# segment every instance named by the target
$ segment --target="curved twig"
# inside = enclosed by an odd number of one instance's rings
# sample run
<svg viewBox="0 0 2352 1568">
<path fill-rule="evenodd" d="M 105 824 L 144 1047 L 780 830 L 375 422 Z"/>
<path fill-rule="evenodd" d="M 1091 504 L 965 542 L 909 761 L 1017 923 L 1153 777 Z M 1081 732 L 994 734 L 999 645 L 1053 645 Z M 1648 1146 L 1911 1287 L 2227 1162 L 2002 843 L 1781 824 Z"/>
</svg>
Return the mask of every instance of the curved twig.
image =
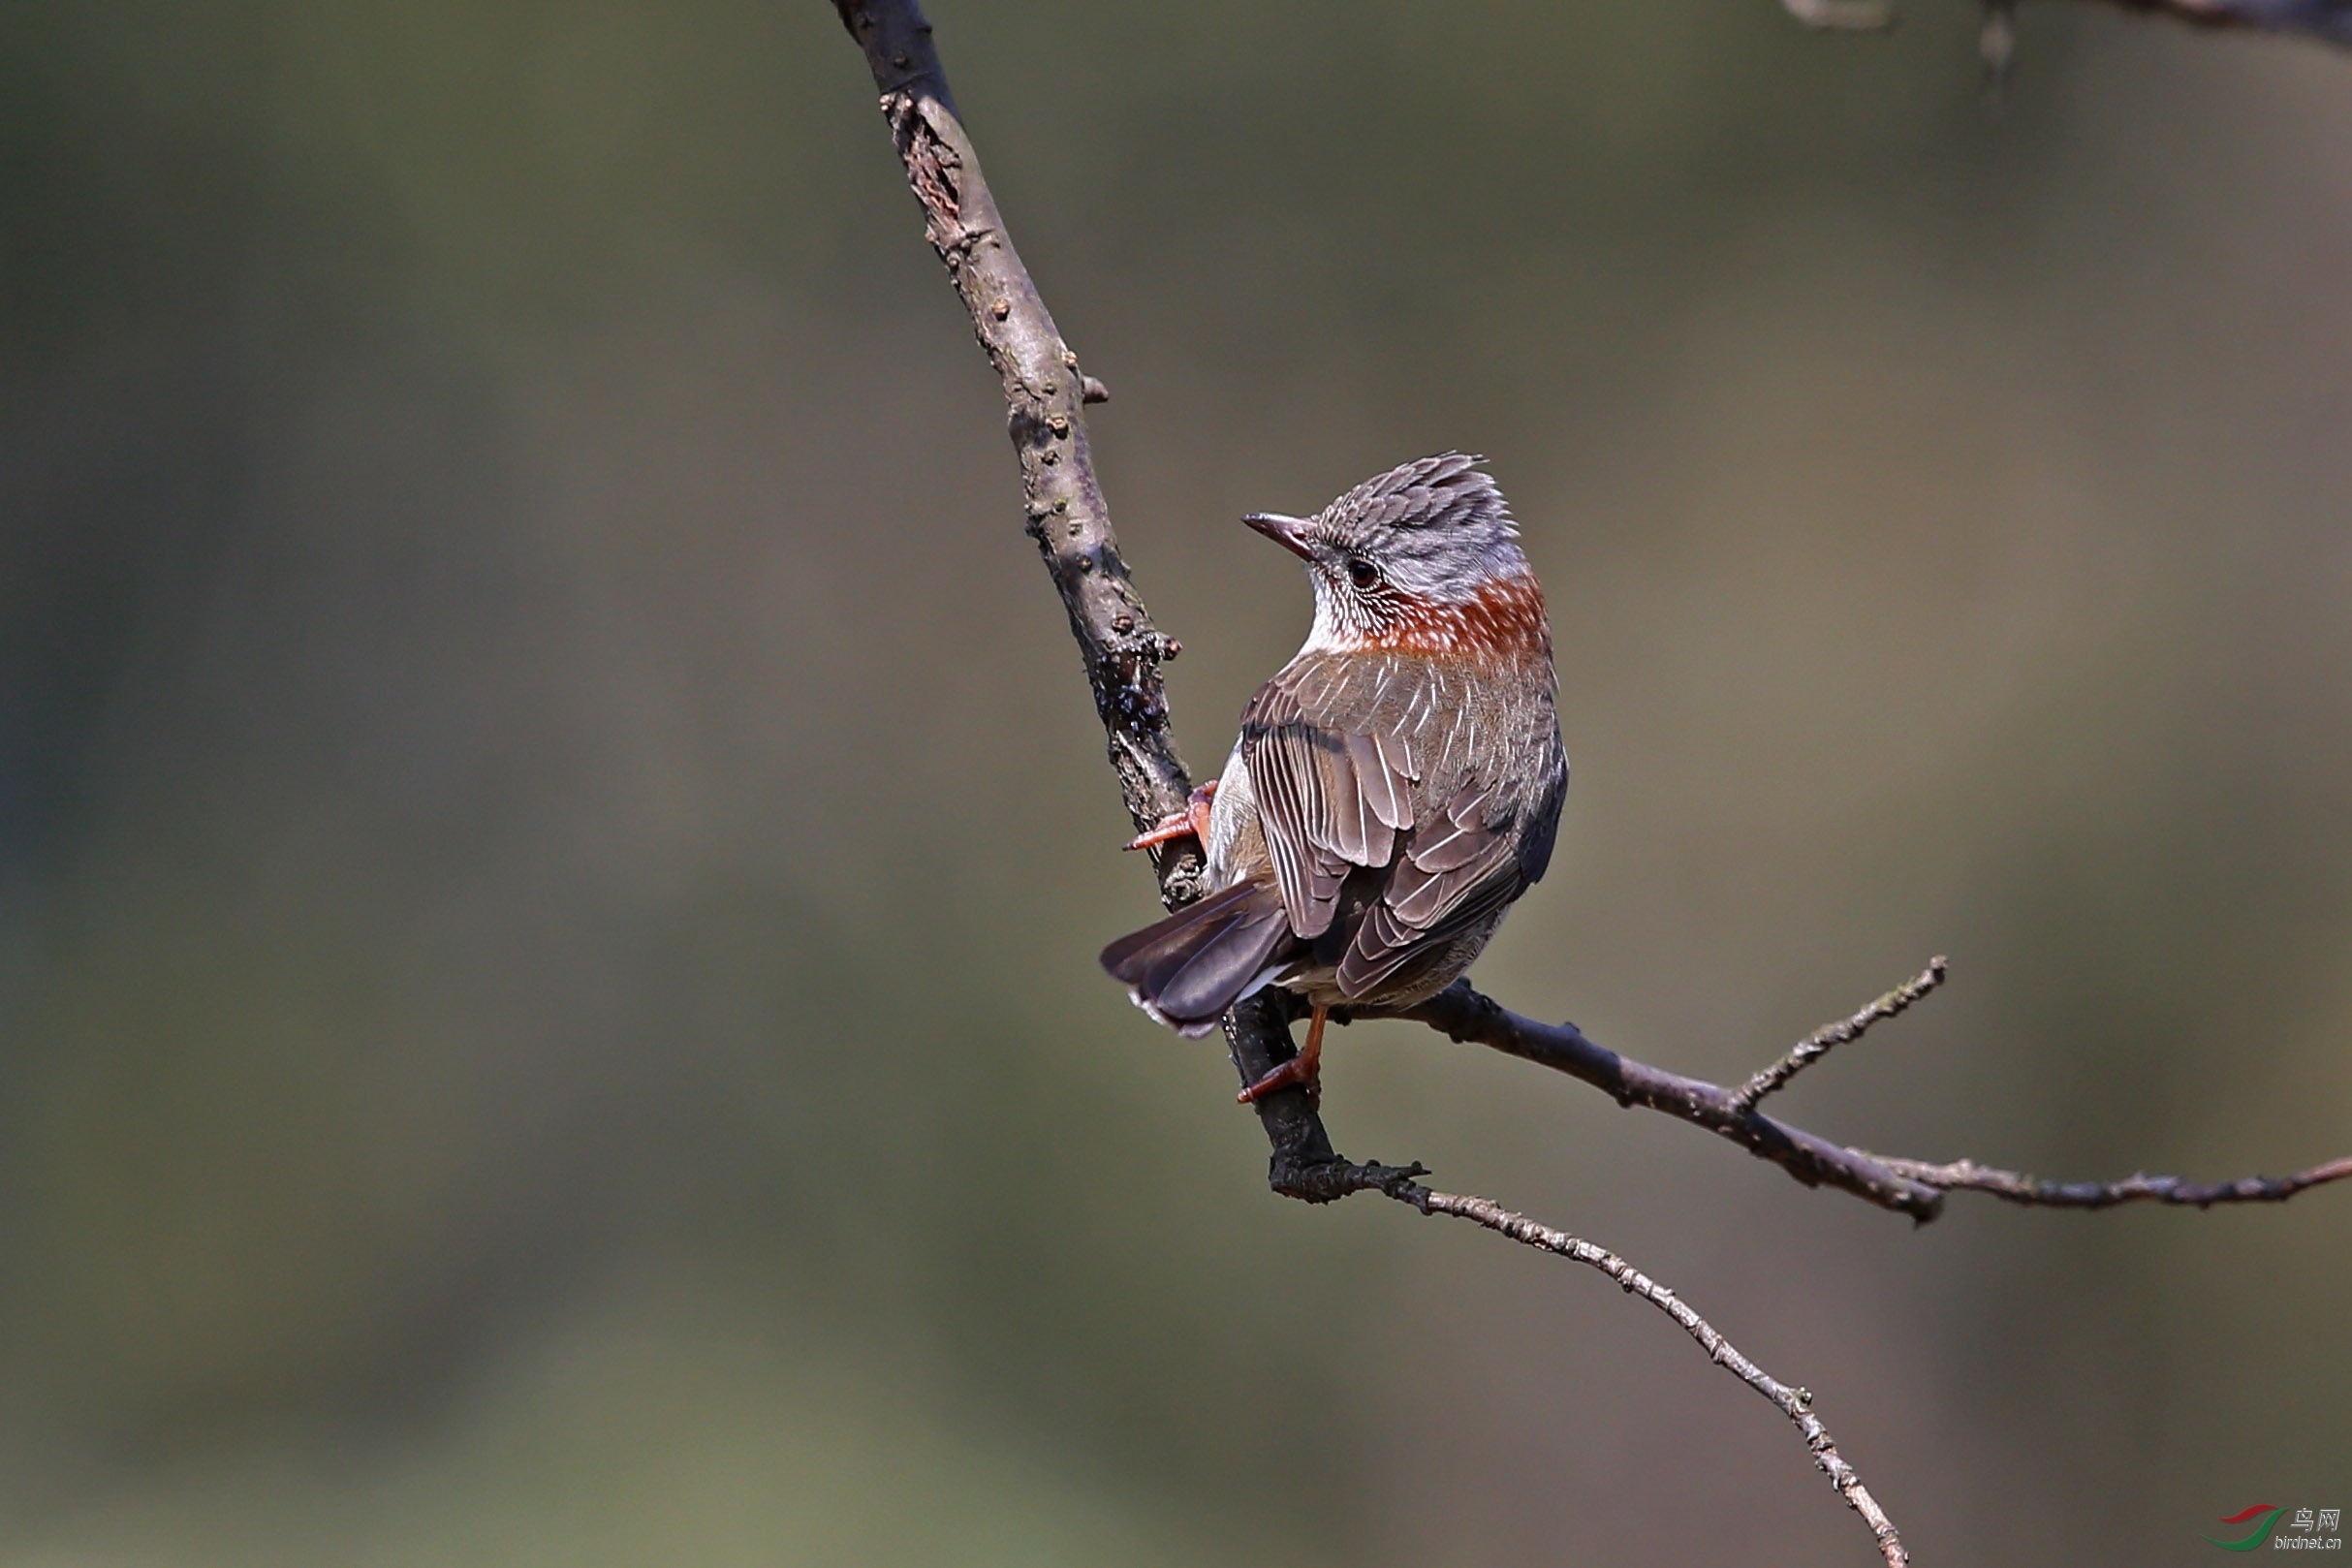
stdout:
<svg viewBox="0 0 2352 1568">
<path fill-rule="evenodd" d="M 1414 1178 L 1428 1173 L 1417 1164 L 1404 1168 L 1349 1164 L 1332 1168 L 1328 1177 L 1334 1197 L 1357 1191 L 1375 1191 L 1428 1214 L 1443 1214 L 1464 1219 L 1518 1242 L 1596 1269 L 1628 1292 L 1666 1313 L 1709 1353 L 1709 1357 L 1774 1404 L 1803 1434 L 1816 1464 L 1870 1529 L 1888 1568 L 1900 1568 L 1910 1560 L 1896 1526 L 1868 1491 L 1813 1409 L 1810 1390 L 1781 1383 L 1753 1363 L 1678 1296 L 1607 1248 L 1510 1210 L 1487 1199 L 1433 1190 Z"/>
</svg>

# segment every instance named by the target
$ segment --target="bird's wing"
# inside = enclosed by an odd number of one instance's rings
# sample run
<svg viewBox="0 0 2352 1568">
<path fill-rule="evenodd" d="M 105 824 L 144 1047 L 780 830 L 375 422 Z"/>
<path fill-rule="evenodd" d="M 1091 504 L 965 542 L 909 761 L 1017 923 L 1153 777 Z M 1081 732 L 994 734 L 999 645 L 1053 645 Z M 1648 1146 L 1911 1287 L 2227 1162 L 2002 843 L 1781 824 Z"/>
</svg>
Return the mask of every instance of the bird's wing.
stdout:
<svg viewBox="0 0 2352 1568">
<path fill-rule="evenodd" d="M 1350 997 L 1367 994 L 1412 957 L 1482 924 L 1524 891 L 1528 883 L 1520 854 L 1521 818 L 1506 805 L 1500 818 L 1488 815 L 1499 805 L 1492 788 L 1472 779 L 1411 838 L 1397 858 L 1376 902 L 1368 904 L 1338 965 L 1334 984 Z"/>
<path fill-rule="evenodd" d="M 1481 748 L 1477 727 L 1492 708 L 1462 673 L 1427 658 L 1302 654 L 1263 688 L 1243 715 L 1241 746 L 1278 890 L 1294 932 L 1309 940 L 1328 932 L 1337 913 L 1342 885 L 1355 867 L 1389 868 L 1378 898 L 1365 906 L 1340 966 L 1338 985 L 1347 994 L 1362 995 L 1432 939 L 1442 941 L 1481 922 L 1533 880 L 1522 857 L 1527 814 L 1505 773 L 1522 761 L 1522 748 L 1496 735 Z"/>
<path fill-rule="evenodd" d="M 1309 940 L 1331 929 L 1342 885 L 1353 868 L 1387 865 L 1395 853 L 1397 832 L 1413 827 L 1412 761 L 1404 745 L 1376 722 L 1376 681 L 1359 678 L 1368 673 L 1330 656 L 1302 654 L 1262 687 L 1243 713 L 1240 746 L 1275 879 L 1292 929 Z"/>
</svg>

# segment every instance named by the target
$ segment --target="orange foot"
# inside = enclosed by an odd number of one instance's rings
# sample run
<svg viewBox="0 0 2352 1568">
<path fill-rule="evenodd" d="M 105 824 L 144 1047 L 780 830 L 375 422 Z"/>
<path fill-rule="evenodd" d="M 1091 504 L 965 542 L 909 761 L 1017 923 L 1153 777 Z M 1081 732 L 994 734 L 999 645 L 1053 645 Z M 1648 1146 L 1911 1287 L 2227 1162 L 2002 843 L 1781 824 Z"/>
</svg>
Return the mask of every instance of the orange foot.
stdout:
<svg viewBox="0 0 2352 1568">
<path fill-rule="evenodd" d="M 1207 844 L 1212 802 L 1217 789 L 1217 780 L 1210 780 L 1193 789 L 1185 809 L 1170 814 L 1151 830 L 1140 835 L 1123 847 L 1129 851 L 1145 849 L 1187 835 L 1197 837 L 1205 851 Z"/>
<path fill-rule="evenodd" d="M 1317 1005 L 1312 1011 L 1306 1044 L 1299 1054 L 1277 1066 L 1239 1091 L 1237 1103 L 1249 1104 L 1277 1089 L 1296 1084 L 1305 1088 L 1311 1100 L 1319 1100 L 1319 1060 L 1328 1009 Z"/>
</svg>

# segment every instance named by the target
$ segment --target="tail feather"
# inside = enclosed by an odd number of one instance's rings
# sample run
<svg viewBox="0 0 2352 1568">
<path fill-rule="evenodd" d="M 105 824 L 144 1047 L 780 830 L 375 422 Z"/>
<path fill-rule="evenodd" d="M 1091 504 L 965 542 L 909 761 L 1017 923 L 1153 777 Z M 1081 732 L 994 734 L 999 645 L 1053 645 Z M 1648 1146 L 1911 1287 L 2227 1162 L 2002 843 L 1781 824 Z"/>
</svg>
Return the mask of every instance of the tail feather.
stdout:
<svg viewBox="0 0 2352 1568">
<path fill-rule="evenodd" d="M 1272 887 L 1243 882 L 1224 890 L 1162 921 L 1108 945 L 1100 961 L 1112 975 L 1129 985 L 1132 998 L 1152 1017 L 1189 1035 L 1207 1034 L 1229 1006 L 1267 982 L 1275 951 L 1291 933 L 1278 894 Z"/>
</svg>

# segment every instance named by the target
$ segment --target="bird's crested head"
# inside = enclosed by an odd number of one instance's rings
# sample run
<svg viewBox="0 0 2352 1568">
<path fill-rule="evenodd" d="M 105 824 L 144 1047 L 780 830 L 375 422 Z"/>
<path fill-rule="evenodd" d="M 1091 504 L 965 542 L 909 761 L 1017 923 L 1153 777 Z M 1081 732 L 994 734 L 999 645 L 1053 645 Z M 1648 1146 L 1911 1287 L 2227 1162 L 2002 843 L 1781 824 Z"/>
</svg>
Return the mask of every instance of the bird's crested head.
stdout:
<svg viewBox="0 0 2352 1568">
<path fill-rule="evenodd" d="M 1503 495 L 1473 455 L 1447 453 L 1407 463 L 1354 487 L 1308 518 L 1255 513 L 1244 520 L 1306 561 L 1318 603 L 1312 646 L 1421 646 L 1432 651 L 1477 651 L 1460 646 L 1465 638 L 1540 639 L 1548 652 L 1542 601 Z"/>
</svg>

